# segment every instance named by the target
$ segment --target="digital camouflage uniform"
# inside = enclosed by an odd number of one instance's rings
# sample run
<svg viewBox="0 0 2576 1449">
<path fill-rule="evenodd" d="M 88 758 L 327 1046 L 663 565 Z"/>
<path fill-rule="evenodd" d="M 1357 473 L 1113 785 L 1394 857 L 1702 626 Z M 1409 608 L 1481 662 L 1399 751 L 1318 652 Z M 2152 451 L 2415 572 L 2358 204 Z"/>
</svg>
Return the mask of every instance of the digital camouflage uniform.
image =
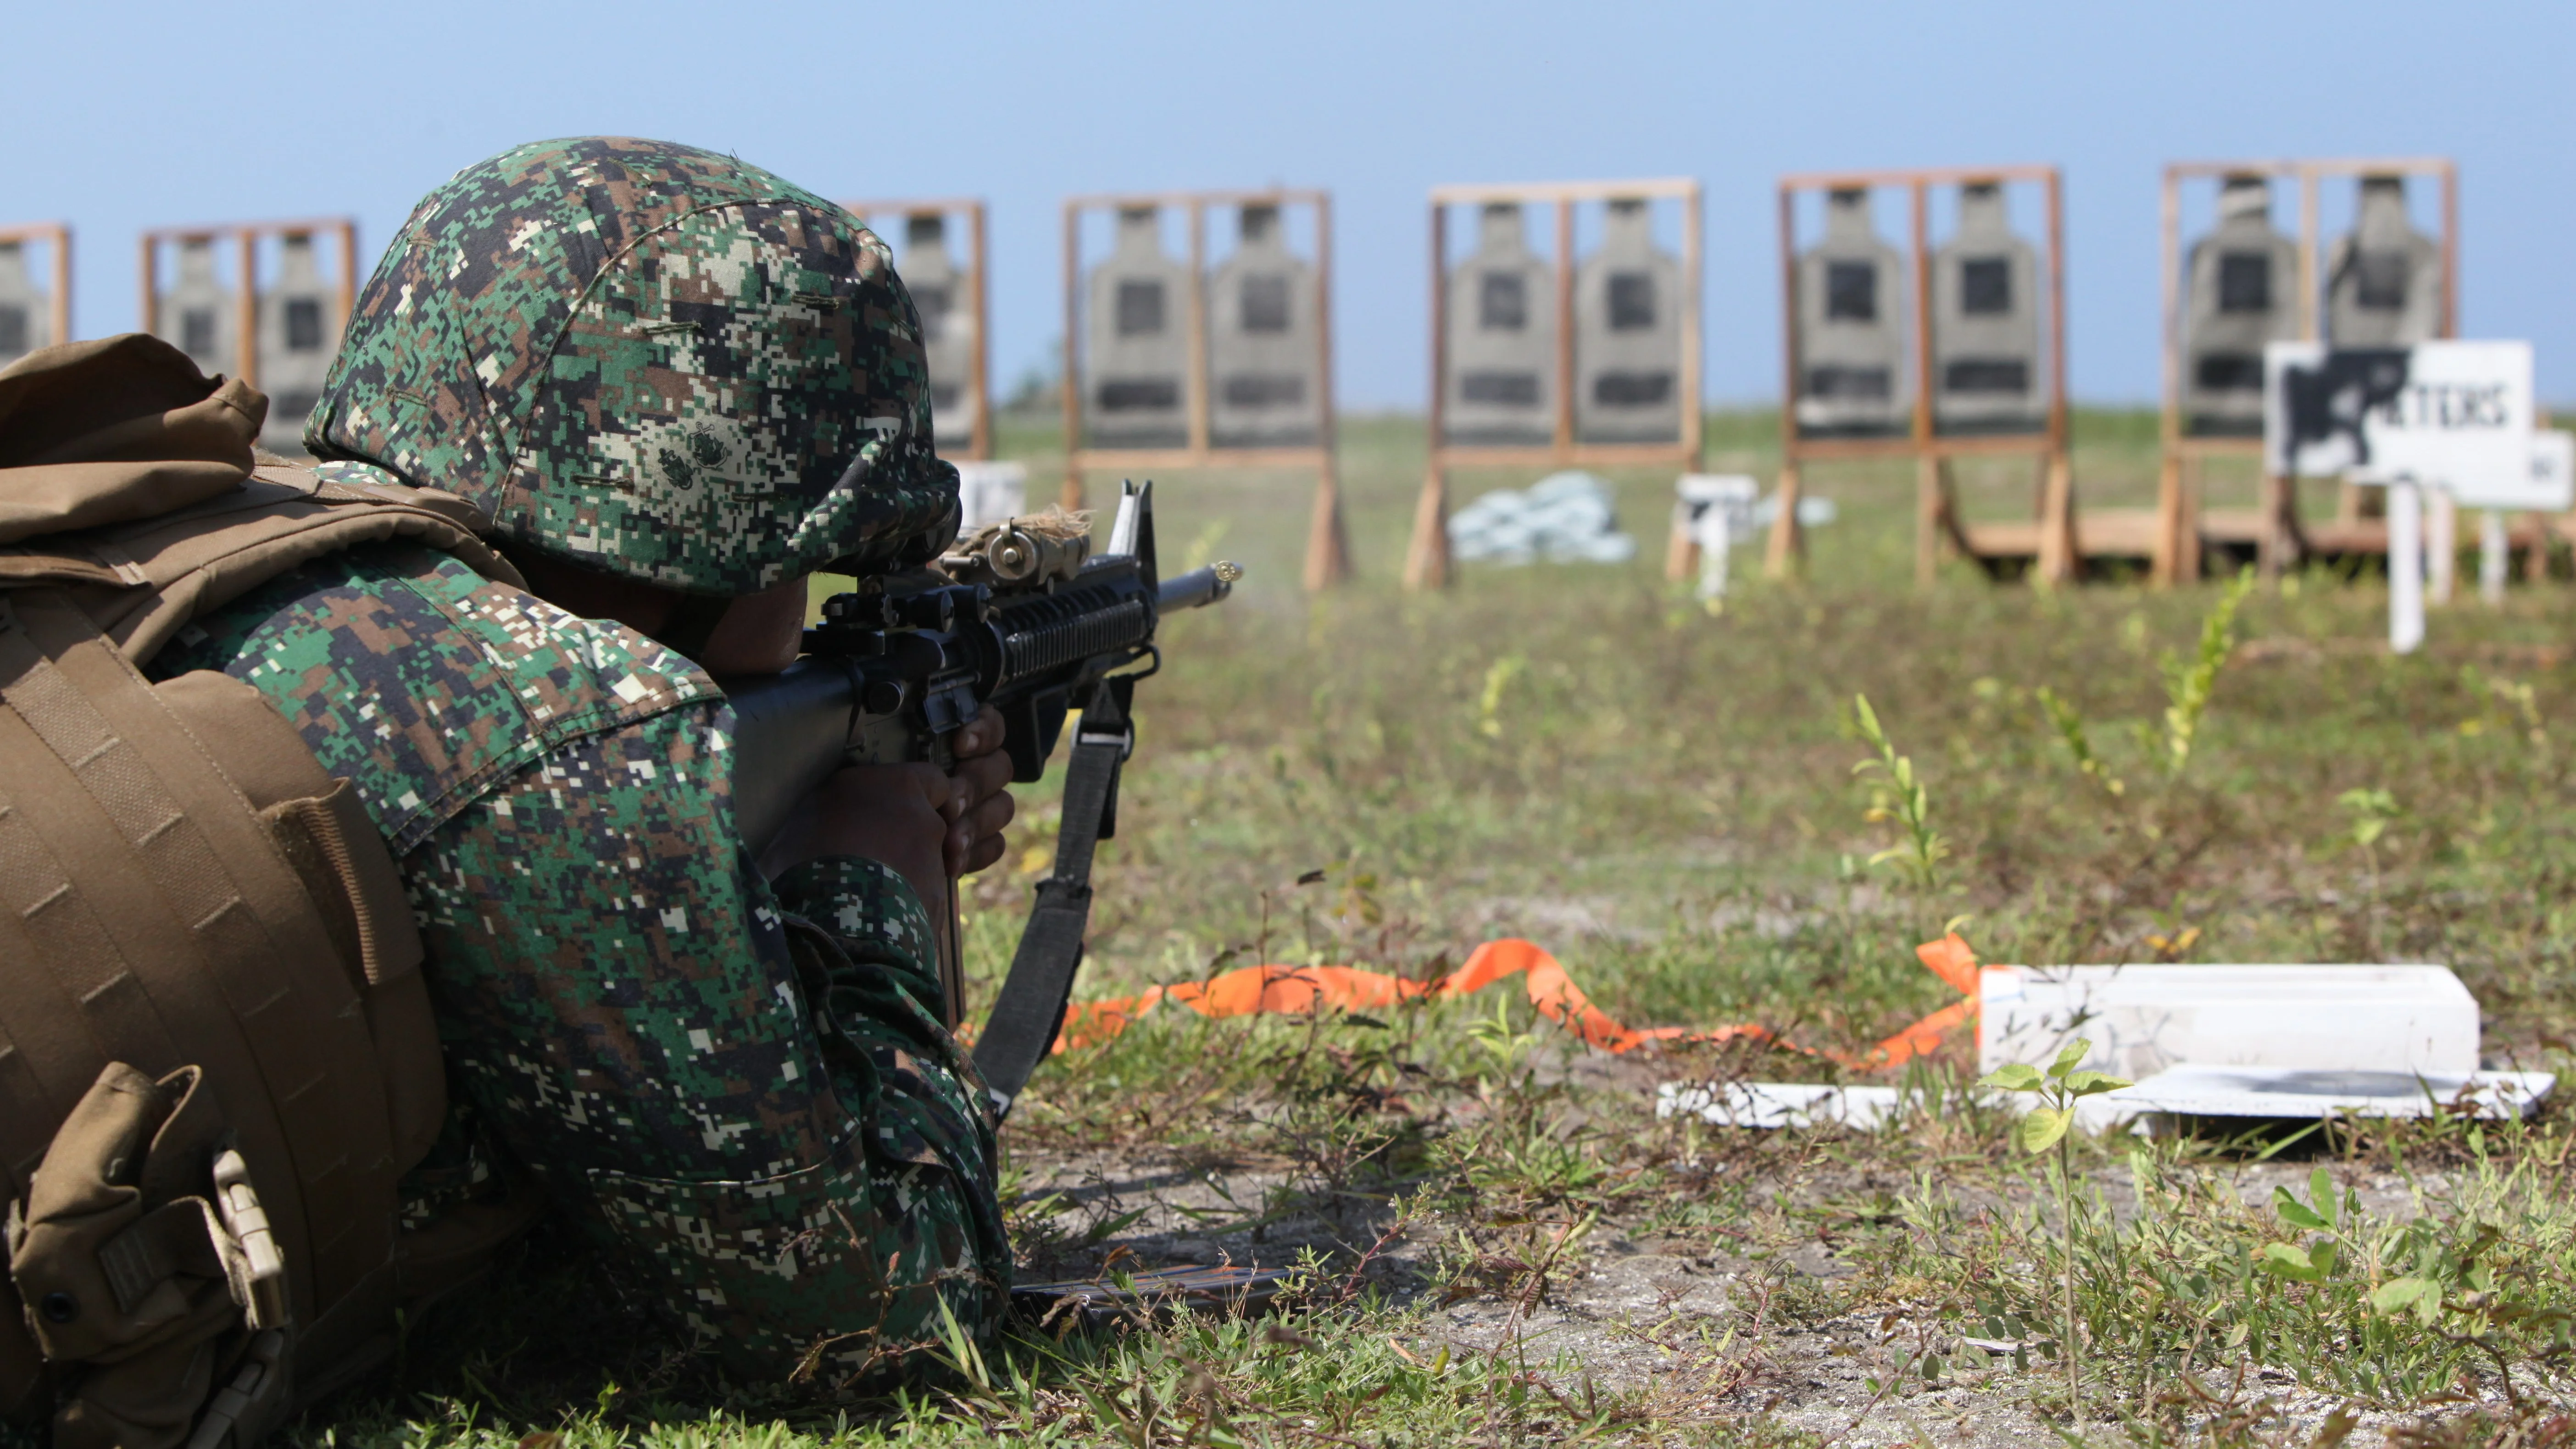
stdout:
<svg viewBox="0 0 2576 1449">
<path fill-rule="evenodd" d="M 767 881 L 733 830 L 729 708 L 694 663 L 621 624 L 582 619 L 422 548 L 386 546 L 332 556 L 276 580 L 205 620 L 152 662 L 156 675 L 217 667 L 260 688 L 335 775 L 350 777 L 398 858 L 428 945 L 427 970 L 456 1096 L 561 1205 L 592 1223 L 659 1283 L 666 1306 L 742 1372 L 775 1377 L 817 1352 L 831 1378 L 893 1367 L 939 1332 L 942 1305 L 972 1332 L 996 1325 L 1008 1291 L 1009 1255 L 995 1200 L 993 1122 L 970 1063 L 942 1027 L 931 918 L 898 873 L 864 859 L 826 858 Z M 883 244 L 833 204 L 729 158 L 657 142 L 589 139 L 528 145 L 461 173 L 417 208 L 366 288 L 306 439 L 324 466 L 450 490 L 487 510 L 501 542 L 716 599 L 796 576 L 918 562 L 954 534 L 955 473 L 932 454 L 919 324 Z M 474 1170 L 452 1155 L 415 1185 Z"/>
</svg>

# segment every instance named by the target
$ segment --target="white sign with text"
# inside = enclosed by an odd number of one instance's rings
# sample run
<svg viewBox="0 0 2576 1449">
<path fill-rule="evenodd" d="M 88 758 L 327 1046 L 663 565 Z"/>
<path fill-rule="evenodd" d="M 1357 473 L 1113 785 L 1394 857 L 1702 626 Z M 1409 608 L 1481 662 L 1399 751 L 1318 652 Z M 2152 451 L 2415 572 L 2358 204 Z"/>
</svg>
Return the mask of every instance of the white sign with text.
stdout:
<svg viewBox="0 0 2576 1449">
<path fill-rule="evenodd" d="M 2541 429 L 2532 436 L 2531 502 L 2489 506 L 2522 508 L 2543 511 L 2564 511 L 2576 507 L 2576 435 L 2556 429 Z"/>
<path fill-rule="evenodd" d="M 2533 365 L 2530 344 L 2517 341 L 2438 341 L 2387 349 L 2333 349 L 2317 343 L 2270 343 L 2265 350 L 2265 441 L 2268 468 L 2283 476 L 2335 476 L 2366 485 L 2405 481 L 2444 491 L 2468 507 L 2556 508 L 2536 493 L 2533 472 Z"/>
</svg>

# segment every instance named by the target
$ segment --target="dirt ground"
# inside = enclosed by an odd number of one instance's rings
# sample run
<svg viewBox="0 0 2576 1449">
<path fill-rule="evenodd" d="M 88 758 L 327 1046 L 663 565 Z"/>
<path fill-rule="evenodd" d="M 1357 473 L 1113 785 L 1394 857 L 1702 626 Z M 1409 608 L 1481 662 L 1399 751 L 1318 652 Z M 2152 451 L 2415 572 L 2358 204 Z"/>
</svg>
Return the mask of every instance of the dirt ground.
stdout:
<svg viewBox="0 0 2576 1449">
<path fill-rule="evenodd" d="M 1084 1277 L 1106 1266 L 1130 1269 L 1224 1262 L 1270 1267 L 1292 1265 L 1306 1248 L 1365 1265 L 1348 1279 L 1427 1310 L 1420 1336 L 1398 1345 L 1426 1363 L 1443 1353 L 1499 1354 L 1535 1372 L 1571 1403 L 1603 1389 L 1640 1393 L 1656 1413 L 1717 1422 L 1760 1415 L 1850 1449 L 1884 1445 L 2016 1446 L 2055 1442 L 2067 1426 L 2054 1411 L 2057 1367 L 2039 1357 L 2016 1369 L 2008 1342 L 1969 1340 L 1990 1357 L 1987 1368 L 1953 1367 L 1933 1385 L 1899 1367 L 1929 1351 L 1963 1366 L 1961 1340 L 1899 1306 L 1833 1313 L 1831 1284 L 1854 1270 L 1822 1242 L 1759 1258 L 1710 1251 L 1706 1243 L 1599 1231 L 1531 1296 L 1478 1295 L 1442 1302 L 1431 1282 L 1429 1255 L 1445 1228 L 1436 1218 L 1414 1220 L 1390 1238 L 1396 1219 L 1383 1198 L 1352 1200 L 1340 1214 L 1310 1204 L 1273 1215 L 1260 1208 L 1294 1181 L 1287 1162 L 1200 1159 L 1150 1152 L 1020 1154 L 1030 1198 L 1059 1194 L 1066 1238 L 1041 1257 L 1027 1276 Z M 2264 1441 L 2307 1444 L 2343 1400 L 2297 1387 L 2285 1372 L 2201 1375 L 2199 1430 L 2226 1425 Z M 2268 1203 L 2275 1187 L 2302 1188 L 2312 1164 L 2248 1163 L 2232 1175 L 2247 1204 Z M 2414 1201 L 2409 1184 L 2388 1174 L 2348 1181 L 2370 1210 L 2397 1211 Z M 1894 1175 L 1823 1176 L 1806 1189 L 1846 1194 L 1902 1188 Z M 2422 1417 L 2363 1415 L 2351 1443 L 2376 1444 L 2387 1425 Z M 2124 1176 L 2105 1173 L 2096 1184 L 2119 1213 L 2133 1206 Z M 2106 1418 L 2089 1427 L 2097 1435 L 2116 1427 Z"/>
</svg>

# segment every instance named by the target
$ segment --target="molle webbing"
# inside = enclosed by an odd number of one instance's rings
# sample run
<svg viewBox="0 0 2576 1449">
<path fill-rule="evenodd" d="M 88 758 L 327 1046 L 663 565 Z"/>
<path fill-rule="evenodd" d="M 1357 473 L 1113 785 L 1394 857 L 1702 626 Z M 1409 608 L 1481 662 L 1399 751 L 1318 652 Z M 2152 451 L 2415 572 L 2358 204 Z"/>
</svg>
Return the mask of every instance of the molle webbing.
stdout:
<svg viewBox="0 0 2576 1449">
<path fill-rule="evenodd" d="M 352 873 L 320 900 L 291 857 L 303 854 L 325 871 L 346 856 L 345 815 L 372 830 L 293 732 L 247 685 L 200 673 L 154 688 L 59 593 L 27 589 L 0 596 L 0 908 L 0 1144 L 12 1197 L 19 1196 L 63 1113 L 112 1062 L 155 1075 L 200 1066 L 279 1231 L 296 1321 L 307 1323 L 349 1298 L 390 1300 L 397 1178 L 434 1136 L 440 1108 L 435 1049 L 408 919 L 389 940 L 366 940 L 387 923 L 328 897 L 355 897 L 372 886 Z M 228 757 L 267 793 L 285 784 L 293 798 L 248 797 L 219 761 Z M 367 1000 L 366 954 L 391 988 Z M 190 730 L 181 710 L 224 728 Z"/>
<path fill-rule="evenodd" d="M 292 725 L 248 684 L 204 670 L 151 684 L 139 668 L 190 620 L 311 559 L 364 544 L 405 540 L 451 553 L 489 576 L 516 583 L 519 575 L 476 537 L 477 515 L 459 500 L 429 491 L 328 482 L 301 468 L 257 465 L 249 446 L 267 406 L 255 390 L 205 377 L 166 343 L 130 337 L 45 350 L 0 371 L 0 1194 L 16 1210 L 79 1103 L 108 1082 L 195 1082 L 243 1181 L 231 1190 L 256 1203 L 281 1254 L 289 1328 L 245 1350 L 228 1321 L 206 1327 L 235 1346 L 200 1434 L 253 1436 L 294 1394 L 316 1393 L 385 1342 L 399 1291 L 441 1285 L 401 1282 L 396 1182 L 432 1144 L 445 1114 L 444 1080 L 414 924 L 395 865 L 349 782 L 328 776 Z M 132 1342 L 48 1365 L 28 1329 L 14 1281 L 0 1280 L 0 1417 L 25 1419 L 59 1390 L 56 1441 L 177 1449 L 168 1431 L 202 1380 L 143 1378 L 156 1407 L 141 1420 L 82 1394 Z M 121 1302 L 162 1268 L 182 1273 L 181 1252 L 74 1263 L 33 1236 L 11 1278 L 107 1266 Z M 512 1223 L 431 1250 L 454 1282 Z M 273 1373 L 256 1416 L 228 1421 L 226 1408 L 266 1362 Z M 55 1347 L 88 1339 L 46 1328 Z"/>
</svg>

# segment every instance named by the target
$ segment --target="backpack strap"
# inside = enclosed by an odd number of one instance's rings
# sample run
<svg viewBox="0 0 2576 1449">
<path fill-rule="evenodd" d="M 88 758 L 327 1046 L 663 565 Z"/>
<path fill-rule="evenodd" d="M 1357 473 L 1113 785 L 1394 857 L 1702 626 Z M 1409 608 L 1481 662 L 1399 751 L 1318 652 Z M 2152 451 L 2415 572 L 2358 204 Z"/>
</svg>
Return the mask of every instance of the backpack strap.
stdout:
<svg viewBox="0 0 2576 1449">
<path fill-rule="evenodd" d="M 463 500 L 435 490 L 326 481 L 310 470 L 285 464 L 263 464 L 234 489 L 176 511 L 144 520 L 43 537 L 0 549 L 0 591 L 43 584 L 58 587 L 128 659 L 141 664 L 193 619 L 308 561 L 350 548 L 402 540 L 450 553 L 483 575 L 522 588 L 526 583 L 518 570 L 476 533 L 481 516 Z"/>
</svg>

